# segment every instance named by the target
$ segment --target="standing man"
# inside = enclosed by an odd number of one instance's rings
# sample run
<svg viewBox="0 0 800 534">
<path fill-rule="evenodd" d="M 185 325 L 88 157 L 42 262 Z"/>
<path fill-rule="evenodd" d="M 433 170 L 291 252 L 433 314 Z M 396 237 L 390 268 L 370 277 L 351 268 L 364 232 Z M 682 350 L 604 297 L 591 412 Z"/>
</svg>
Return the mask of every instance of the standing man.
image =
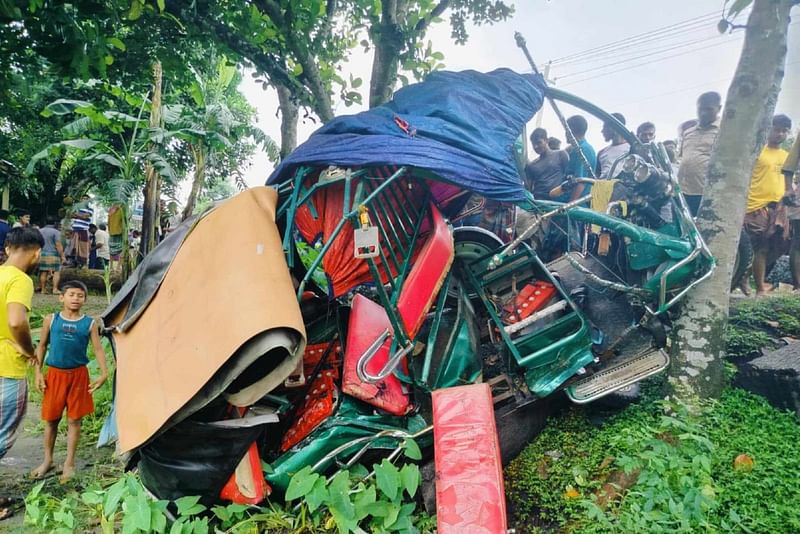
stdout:
<svg viewBox="0 0 800 534">
<path fill-rule="evenodd" d="M 550 192 L 564 181 L 569 163 L 569 157 L 564 151 L 551 150 L 548 143 L 548 136 L 546 130 L 542 128 L 537 128 L 532 132 L 530 139 L 534 152 L 539 156 L 536 160 L 529 162 L 525 168 L 526 186 L 533 194 L 535 199 L 544 200 L 555 200 L 564 201 L 565 199 L 554 198 L 550 196 Z"/>
<path fill-rule="evenodd" d="M 637 127 L 636 135 L 639 141 L 645 144 L 649 143 L 655 140 L 656 130 L 655 125 L 651 122 L 644 122 Z"/>
<path fill-rule="evenodd" d="M 786 193 L 792 198 L 788 203 L 787 213 L 790 220 L 791 232 L 790 257 L 790 266 L 794 291 L 800 291 L 800 199 L 798 199 L 796 190 L 793 188 Z M 800 171 L 800 136 L 797 136 L 782 169 L 783 174 L 787 184 L 791 184 L 796 173 Z"/>
<path fill-rule="evenodd" d="M 712 150 L 719 132 L 719 116 L 721 109 L 721 96 L 714 91 L 701 94 L 697 102 L 697 124 L 689 127 L 683 132 L 679 155 L 680 163 L 678 174 L 678 181 L 692 216 L 696 216 L 702 199 L 708 172 L 708 168 Z"/>
<path fill-rule="evenodd" d="M 569 156 L 569 163 L 566 172 L 567 176 L 572 176 L 576 178 L 591 177 L 590 169 L 597 165 L 597 157 L 594 148 L 585 140 L 585 136 L 588 129 L 588 124 L 585 118 L 580 115 L 575 115 L 567 119 L 567 124 L 577 143 L 577 146 L 570 146 L 566 149 Z M 574 188 L 569 200 L 576 200 L 592 189 L 590 184 L 587 188 L 586 184 L 577 184 Z M 590 167 L 587 168 L 580 154 L 582 152 Z M 565 134 L 568 140 L 570 136 Z"/>
<path fill-rule="evenodd" d="M 613 127 L 610 123 L 604 123 L 601 133 L 606 141 L 611 143 L 599 151 L 597 155 L 596 173 L 600 179 L 608 179 L 615 178 L 622 170 L 622 166 L 618 164 L 612 177 L 611 172 L 614 162 L 619 158 L 630 153 L 630 146 L 622 135 L 615 131 Z M 612 113 L 612 116 L 624 125 L 626 122 L 625 117 L 620 113 Z"/>
<path fill-rule="evenodd" d="M 14 228 L 7 234 L 5 243 L 8 259 L 0 268 L 0 457 L 2 459 L 15 442 L 17 430 L 24 416 L 27 405 L 27 368 L 36 362 L 28 319 L 28 313 L 31 307 L 34 288 L 30 275 L 35 272 L 44 242 L 43 238 L 37 229 L 29 227 Z M 0 508 L 0 520 L 12 514 L 10 508 Z"/>
<path fill-rule="evenodd" d="M 94 240 L 95 254 L 95 263 L 92 268 L 104 270 L 110 261 L 110 248 L 109 243 L 110 239 L 109 234 L 106 229 L 108 227 L 103 223 L 96 225 L 90 225 L 90 232 L 93 236 Z"/>
<path fill-rule="evenodd" d="M 60 270 L 61 266 L 66 260 L 63 247 L 61 241 L 61 233 L 59 227 L 60 223 L 58 219 L 51 217 L 47 219 L 47 224 L 39 230 L 44 240 L 39 266 L 39 280 L 40 290 L 43 295 L 46 291 L 47 278 L 52 274 L 52 294 L 59 294 Z"/>
<path fill-rule="evenodd" d="M 7 210 L 0 210 L 0 264 L 4 263 L 6 259 L 5 248 L 5 242 L 6 236 L 11 229 L 11 226 L 8 222 L 8 218 L 10 214 Z"/>
<path fill-rule="evenodd" d="M 14 223 L 13 228 L 26 227 L 30 226 L 30 222 L 31 216 L 29 211 L 22 211 L 19 215 L 18 220 Z"/>
<path fill-rule="evenodd" d="M 89 206 L 90 198 L 88 195 L 84 195 L 81 200 L 82 207 L 73 212 L 71 228 L 73 233 L 71 243 L 76 267 L 81 268 L 87 267 L 90 249 L 89 227 L 93 215 L 93 211 Z"/>
<path fill-rule="evenodd" d="M 564 202 L 568 199 L 568 194 L 551 196 L 550 192 L 559 187 L 565 179 L 567 168 L 569 164 L 569 156 L 563 151 L 551 149 L 547 132 L 542 128 L 537 128 L 531 133 L 530 140 L 534 151 L 539 157 L 525 166 L 525 185 L 532 193 L 535 199 L 544 200 L 553 200 Z M 542 257 L 548 259 L 560 249 L 558 245 L 558 236 L 554 232 L 549 220 L 543 220 L 536 233 L 530 237 L 533 246 Z M 517 208 L 516 226 L 518 236 L 526 231 L 534 222 L 535 216 L 530 212 Z"/>
<path fill-rule="evenodd" d="M 782 247 L 789 234 L 788 222 L 784 200 L 788 193 L 792 192 L 791 178 L 785 178 L 782 169 L 789 153 L 781 148 L 791 129 L 791 119 L 785 115 L 776 115 L 773 119 L 766 146 L 762 149 L 753 169 L 744 222 L 744 228 L 750 238 L 754 250 L 753 269 L 757 295 L 763 295 L 766 291 L 766 269 L 770 255 L 777 258 L 783 251 Z"/>
</svg>

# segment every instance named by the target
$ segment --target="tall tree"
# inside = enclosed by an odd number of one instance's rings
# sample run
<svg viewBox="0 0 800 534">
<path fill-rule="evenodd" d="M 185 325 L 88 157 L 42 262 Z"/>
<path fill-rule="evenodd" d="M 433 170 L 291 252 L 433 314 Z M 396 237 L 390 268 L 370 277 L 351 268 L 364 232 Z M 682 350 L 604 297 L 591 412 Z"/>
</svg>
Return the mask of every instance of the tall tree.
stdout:
<svg viewBox="0 0 800 534">
<path fill-rule="evenodd" d="M 711 157 L 707 181 L 697 225 L 717 260 L 717 267 L 710 279 L 690 293 L 675 329 L 670 385 L 674 395 L 694 405 L 698 399 L 718 396 L 724 385 L 724 331 L 728 314 L 730 283 L 753 165 L 765 141 L 766 133 L 780 90 L 784 73 L 790 10 L 797 0 L 754 0 L 746 26 L 742 53 L 725 101 L 719 135 Z M 728 15 L 733 17 L 750 3 L 742 0 L 733 3 Z M 730 26 L 727 21 L 720 24 L 723 30 Z"/>
<path fill-rule="evenodd" d="M 390 100 L 398 80 L 400 70 L 410 71 L 419 79 L 438 66 L 438 61 L 445 59 L 442 54 L 433 50 L 431 44 L 423 45 L 427 29 L 449 10 L 452 38 L 458 44 L 465 44 L 468 38 L 466 23 L 470 21 L 477 25 L 497 22 L 508 19 L 513 13 L 513 7 L 510 3 L 499 0 L 420 0 L 416 1 L 402 0 L 362 1 L 356 0 L 353 4 L 354 11 L 368 21 L 368 31 L 374 51 L 370 83 L 369 104 L 373 108 Z"/>
<path fill-rule="evenodd" d="M 230 181 L 231 176 L 236 174 L 258 145 L 262 145 L 271 160 L 278 161 L 278 146 L 262 131 L 252 125 L 256 111 L 237 90 L 242 78 L 235 65 L 230 65 L 224 56 L 201 70 L 195 70 L 196 79 L 189 92 L 192 106 L 184 106 L 176 124 L 180 129 L 174 134 L 187 142 L 193 161 L 192 186 L 182 214 L 184 220 L 194 213 L 197 201 L 206 185 L 207 176 L 214 176 L 222 181 Z"/>
<path fill-rule="evenodd" d="M 161 192 L 161 182 L 160 175 L 152 164 L 148 160 L 145 164 L 145 178 L 144 197 L 140 251 L 143 258 L 156 246 L 156 233 L 159 220 L 159 212 Z M 149 124 L 151 129 L 159 129 L 162 124 L 161 114 L 162 115 L 161 103 L 162 91 L 162 65 L 157 59 L 153 64 L 153 86 Z"/>
</svg>

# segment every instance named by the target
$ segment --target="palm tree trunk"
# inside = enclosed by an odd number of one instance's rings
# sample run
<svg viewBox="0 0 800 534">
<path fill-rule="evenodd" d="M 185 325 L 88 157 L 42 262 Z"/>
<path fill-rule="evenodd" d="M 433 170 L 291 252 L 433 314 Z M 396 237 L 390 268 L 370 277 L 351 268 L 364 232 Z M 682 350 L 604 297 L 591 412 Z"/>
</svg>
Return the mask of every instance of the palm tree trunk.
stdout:
<svg viewBox="0 0 800 534">
<path fill-rule="evenodd" d="M 205 147 L 201 144 L 191 144 L 191 149 L 194 160 L 194 171 L 192 187 L 181 217 L 182 221 L 188 219 L 192 214 L 196 205 L 197 200 L 205 184 L 206 152 Z"/>
<path fill-rule="evenodd" d="M 795 0 L 755 0 L 747 23 L 745 39 L 737 69 L 726 98 L 719 135 L 710 161 L 708 178 L 698 220 L 698 227 L 718 262 L 718 266 L 711 278 L 689 294 L 684 311 L 675 327 L 669 382 L 673 395 L 693 406 L 699 399 L 717 397 L 724 386 L 724 357 L 725 351 L 724 330 L 727 322 L 730 283 L 753 165 L 763 145 L 783 79 L 790 10 Z"/>
<path fill-rule="evenodd" d="M 159 173 L 151 164 L 146 163 L 146 178 L 144 192 L 144 198 L 141 243 L 140 247 L 141 257 L 145 256 L 156 246 L 156 226 L 159 221 L 159 205 L 161 186 Z M 160 61 L 156 60 L 153 66 L 153 72 L 154 86 L 151 104 L 150 127 L 155 128 L 161 126 L 161 102 L 162 68 Z"/>
</svg>

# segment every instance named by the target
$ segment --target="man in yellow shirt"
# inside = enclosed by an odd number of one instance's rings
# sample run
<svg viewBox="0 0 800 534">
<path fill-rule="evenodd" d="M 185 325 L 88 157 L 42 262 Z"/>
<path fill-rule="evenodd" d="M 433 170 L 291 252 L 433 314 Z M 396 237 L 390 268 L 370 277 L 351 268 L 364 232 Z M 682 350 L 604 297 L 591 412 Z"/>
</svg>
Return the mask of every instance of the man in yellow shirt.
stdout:
<svg viewBox="0 0 800 534">
<path fill-rule="evenodd" d="M 5 242 L 6 261 L 0 268 L 0 459 L 4 456 L 14 443 L 17 429 L 25 413 L 27 402 L 27 384 L 26 377 L 28 365 L 36 362 L 28 320 L 28 315 L 34 290 L 33 282 L 30 276 L 37 268 L 41 250 L 44 244 L 43 238 L 37 229 L 30 227 L 13 228 L 7 235 Z M 0 519 L 10 512 L 6 509 L 0 509 Z"/>
<path fill-rule="evenodd" d="M 753 269 L 757 295 L 766 293 L 765 275 L 769 256 L 781 253 L 778 249 L 784 247 L 789 233 L 789 225 L 783 200 L 792 190 L 791 180 L 785 178 L 781 170 L 789 152 L 780 148 L 791 130 L 791 119 L 785 115 L 776 115 L 773 119 L 767 142 L 757 160 L 753 169 L 744 222 L 744 229 L 748 233 L 754 250 Z"/>
</svg>

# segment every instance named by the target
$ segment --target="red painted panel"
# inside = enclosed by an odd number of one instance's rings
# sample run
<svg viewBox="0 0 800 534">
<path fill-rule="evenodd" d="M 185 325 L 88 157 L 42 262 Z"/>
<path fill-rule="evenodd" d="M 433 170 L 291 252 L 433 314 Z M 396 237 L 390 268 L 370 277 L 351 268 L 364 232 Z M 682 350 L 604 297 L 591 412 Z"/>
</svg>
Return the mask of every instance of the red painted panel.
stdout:
<svg viewBox="0 0 800 534">
<path fill-rule="evenodd" d="M 343 372 L 343 392 L 397 415 L 404 415 L 410 408 L 409 398 L 401 382 L 394 375 L 390 375 L 385 379 L 374 384 L 362 382 L 357 375 L 357 364 L 360 357 L 367 349 L 387 328 L 391 330 L 390 322 L 383 307 L 358 293 L 353 300 L 349 321 Z M 366 367 L 368 372 L 377 374 L 388 361 L 391 342 L 389 337 Z M 407 365 L 404 360 L 400 365 L 402 370 L 406 373 Z"/>
<path fill-rule="evenodd" d="M 220 498 L 224 500 L 239 504 L 249 504 L 254 505 L 263 501 L 271 492 L 271 488 L 265 480 L 257 445 L 254 441 L 240 462 L 236 469 L 220 492 Z"/>
<path fill-rule="evenodd" d="M 415 258 L 413 266 L 404 282 L 397 303 L 397 307 L 410 338 L 415 337 L 436 297 L 454 259 L 454 242 L 452 233 L 444 218 L 435 205 L 431 204 L 430 209 L 433 227 L 417 257 Z"/>
<path fill-rule="evenodd" d="M 438 390 L 432 392 L 436 476 L 437 520 L 439 534 L 504 534 L 507 530 L 505 498 L 500 450 L 496 428 L 490 387 L 486 384 L 475 384 Z"/>
</svg>

